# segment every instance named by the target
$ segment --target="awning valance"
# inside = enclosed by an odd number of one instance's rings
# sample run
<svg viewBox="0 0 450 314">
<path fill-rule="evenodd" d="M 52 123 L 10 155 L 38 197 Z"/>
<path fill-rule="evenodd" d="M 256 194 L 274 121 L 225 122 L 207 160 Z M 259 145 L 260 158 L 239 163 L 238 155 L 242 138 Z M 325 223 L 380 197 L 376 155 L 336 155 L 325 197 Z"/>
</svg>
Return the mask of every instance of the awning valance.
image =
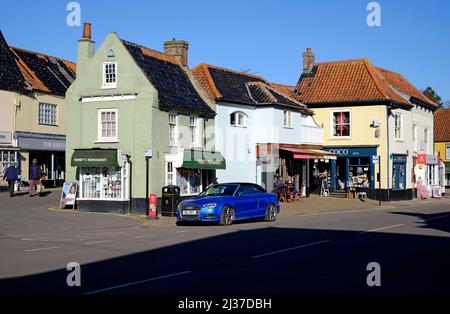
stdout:
<svg viewBox="0 0 450 314">
<path fill-rule="evenodd" d="M 226 163 L 224 158 L 221 153 L 217 152 L 208 151 L 192 150 L 184 150 L 184 152 L 182 168 L 199 169 L 226 169 Z"/>
<path fill-rule="evenodd" d="M 75 149 L 71 159 L 71 166 L 88 168 L 89 167 L 118 167 L 118 153 L 117 149 Z"/>
<path fill-rule="evenodd" d="M 332 153 L 326 151 L 315 149 L 296 148 L 292 147 L 280 147 L 279 149 L 293 153 L 293 158 L 296 159 L 336 159 L 336 155 Z"/>
</svg>

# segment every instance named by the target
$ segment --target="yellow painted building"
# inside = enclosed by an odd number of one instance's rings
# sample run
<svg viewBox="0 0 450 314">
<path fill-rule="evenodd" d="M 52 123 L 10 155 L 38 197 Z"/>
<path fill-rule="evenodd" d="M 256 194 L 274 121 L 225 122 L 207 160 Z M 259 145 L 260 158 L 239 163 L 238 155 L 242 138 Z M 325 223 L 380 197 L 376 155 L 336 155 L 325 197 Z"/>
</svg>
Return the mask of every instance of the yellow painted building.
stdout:
<svg viewBox="0 0 450 314">
<path fill-rule="evenodd" d="M 415 195 L 417 176 L 416 166 L 417 158 L 420 154 L 426 154 L 430 164 L 420 168 L 427 169 L 422 175 L 429 190 L 435 182 L 435 166 L 433 156 L 433 113 L 437 109 L 436 105 L 399 74 L 373 66 L 368 59 L 363 59 L 316 63 L 314 55 L 309 48 L 303 55 L 303 71 L 297 84 L 291 91 L 295 98 L 314 110 L 316 122 L 324 127 L 324 149 L 337 154 L 337 161 L 316 161 L 314 172 L 326 170 L 331 190 L 338 194 L 340 190 L 351 196 L 349 192 L 375 199 L 390 200 L 412 199 Z"/>
<path fill-rule="evenodd" d="M 434 137 L 435 141 L 434 145 L 435 151 L 438 155 L 441 161 L 439 172 L 440 185 L 444 187 L 450 187 L 450 109 L 438 109 L 435 114 Z"/>
<path fill-rule="evenodd" d="M 2 60 L 2 69 L 7 72 L 8 80 L 2 80 L 0 87 L 0 166 L 1 172 L 13 163 L 17 164 L 22 179 L 26 181 L 29 177 L 29 167 L 33 159 L 37 159 L 42 171 L 45 186 L 61 185 L 64 180 L 65 172 L 65 147 L 67 124 L 66 117 L 65 94 L 67 89 L 75 78 L 76 64 L 57 58 L 26 50 L 8 46 L 2 34 L 0 32 L 0 53 L 5 56 Z"/>
</svg>

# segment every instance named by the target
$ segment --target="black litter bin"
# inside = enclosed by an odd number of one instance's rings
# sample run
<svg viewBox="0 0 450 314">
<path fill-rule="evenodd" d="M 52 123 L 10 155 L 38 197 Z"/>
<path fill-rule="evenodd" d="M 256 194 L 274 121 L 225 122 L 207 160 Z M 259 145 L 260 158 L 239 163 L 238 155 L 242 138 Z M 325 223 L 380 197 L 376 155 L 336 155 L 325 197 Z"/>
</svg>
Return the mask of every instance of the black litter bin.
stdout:
<svg viewBox="0 0 450 314">
<path fill-rule="evenodd" d="M 161 215 L 164 216 L 169 216 L 171 217 L 176 216 L 176 212 L 180 197 L 180 188 L 177 186 L 171 185 L 167 185 L 169 186 L 164 186 L 162 189 L 162 198 Z"/>
</svg>

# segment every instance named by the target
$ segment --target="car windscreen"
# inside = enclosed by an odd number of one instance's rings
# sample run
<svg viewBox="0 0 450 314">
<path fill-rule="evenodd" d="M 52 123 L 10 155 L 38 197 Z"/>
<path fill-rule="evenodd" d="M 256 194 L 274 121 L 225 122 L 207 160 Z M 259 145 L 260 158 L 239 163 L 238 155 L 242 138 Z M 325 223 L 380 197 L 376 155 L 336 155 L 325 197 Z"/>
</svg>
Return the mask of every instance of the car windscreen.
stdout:
<svg viewBox="0 0 450 314">
<path fill-rule="evenodd" d="M 207 188 L 207 190 L 200 194 L 203 196 L 232 196 L 236 190 L 238 186 L 239 185 L 233 184 L 217 184 L 219 185 L 214 185 Z"/>
</svg>

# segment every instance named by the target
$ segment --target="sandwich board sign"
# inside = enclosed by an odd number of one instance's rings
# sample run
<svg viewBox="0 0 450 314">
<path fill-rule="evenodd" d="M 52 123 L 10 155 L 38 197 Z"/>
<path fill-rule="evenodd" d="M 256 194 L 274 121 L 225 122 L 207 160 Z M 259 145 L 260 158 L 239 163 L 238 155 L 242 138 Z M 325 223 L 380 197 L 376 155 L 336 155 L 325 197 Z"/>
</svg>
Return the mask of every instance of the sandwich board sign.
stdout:
<svg viewBox="0 0 450 314">
<path fill-rule="evenodd" d="M 66 206 L 72 206 L 72 209 L 75 209 L 76 200 L 77 188 L 77 183 L 75 182 L 64 182 L 63 188 L 61 194 L 59 209 L 63 208 Z"/>
</svg>

